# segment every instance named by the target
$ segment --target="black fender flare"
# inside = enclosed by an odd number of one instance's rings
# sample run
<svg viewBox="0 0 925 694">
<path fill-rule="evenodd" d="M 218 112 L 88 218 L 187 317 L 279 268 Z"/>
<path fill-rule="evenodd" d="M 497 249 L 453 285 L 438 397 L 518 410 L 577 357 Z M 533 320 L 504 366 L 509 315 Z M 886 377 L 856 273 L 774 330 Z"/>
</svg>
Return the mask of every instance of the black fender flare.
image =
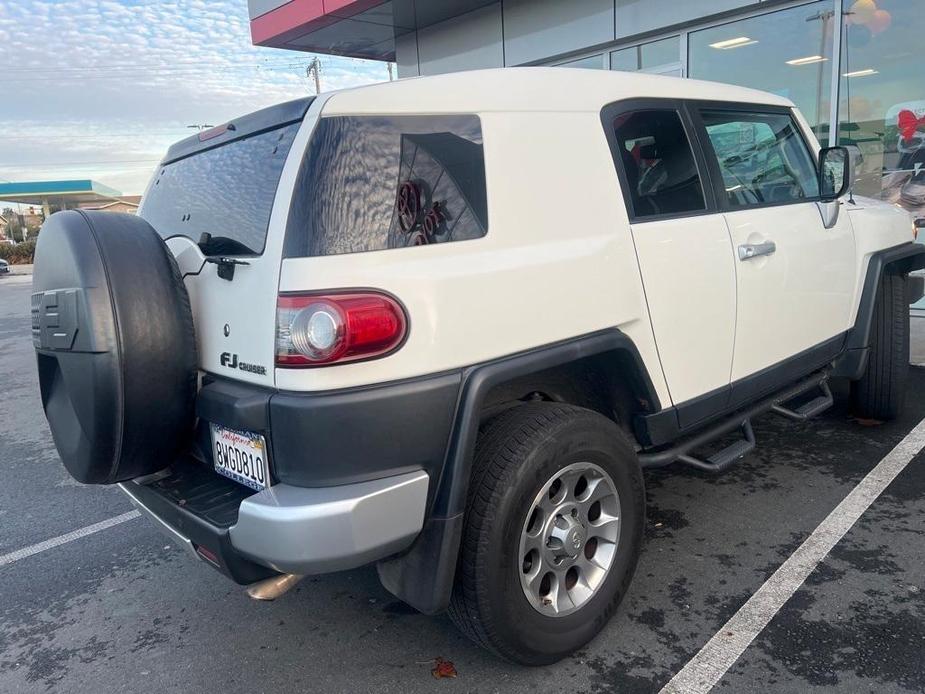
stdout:
<svg viewBox="0 0 925 694">
<path fill-rule="evenodd" d="M 832 375 L 857 380 L 862 376 L 866 366 L 871 340 L 871 333 L 876 296 L 881 278 L 885 274 L 907 274 L 912 271 L 925 268 L 925 245 L 915 243 L 910 241 L 894 247 L 875 252 L 870 258 L 866 272 L 859 305 L 854 325 L 849 332 L 842 353 L 836 360 Z"/>
<path fill-rule="evenodd" d="M 610 328 L 555 344 L 549 345 L 464 369 L 453 427 L 440 479 L 435 481 L 437 486 L 431 511 L 418 538 L 407 552 L 397 557 L 380 562 L 377 566 L 381 582 L 392 593 L 425 614 L 434 614 L 444 611 L 449 604 L 455 573 L 481 410 L 487 395 L 494 387 L 516 378 L 598 355 L 613 352 L 633 364 L 634 387 L 644 393 L 650 410 L 660 410 L 660 403 L 645 365 L 635 345 L 629 337 L 617 328 Z"/>
</svg>

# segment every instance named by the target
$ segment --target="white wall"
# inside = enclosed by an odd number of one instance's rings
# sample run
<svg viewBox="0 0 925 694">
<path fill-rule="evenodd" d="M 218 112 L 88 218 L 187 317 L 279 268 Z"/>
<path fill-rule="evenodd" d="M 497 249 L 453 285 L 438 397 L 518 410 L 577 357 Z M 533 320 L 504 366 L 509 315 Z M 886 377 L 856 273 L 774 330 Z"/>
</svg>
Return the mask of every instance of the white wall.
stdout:
<svg viewBox="0 0 925 694">
<path fill-rule="evenodd" d="M 565 2 L 558 0 L 503 0 L 503 21 L 505 64 L 516 65 L 547 58 L 552 55 L 562 54 L 614 40 L 614 0 L 585 0 Z"/>
<path fill-rule="evenodd" d="M 499 2 L 417 31 L 417 48 L 419 60 L 419 72 L 424 75 L 435 74 L 464 70 L 504 66 L 501 13 L 501 6 Z M 399 69 L 399 76 L 403 76 Z"/>
</svg>

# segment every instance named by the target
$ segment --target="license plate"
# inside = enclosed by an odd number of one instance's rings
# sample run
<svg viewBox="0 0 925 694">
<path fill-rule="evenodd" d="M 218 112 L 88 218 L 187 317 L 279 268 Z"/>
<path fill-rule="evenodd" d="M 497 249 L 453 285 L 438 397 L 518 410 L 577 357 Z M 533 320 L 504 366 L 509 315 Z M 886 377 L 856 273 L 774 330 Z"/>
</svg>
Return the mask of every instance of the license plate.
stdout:
<svg viewBox="0 0 925 694">
<path fill-rule="evenodd" d="M 258 491 L 265 489 L 270 484 L 268 468 L 266 460 L 266 444 L 263 436 L 255 433 L 230 429 L 211 424 L 214 466 L 215 471 L 239 483 Z"/>
</svg>

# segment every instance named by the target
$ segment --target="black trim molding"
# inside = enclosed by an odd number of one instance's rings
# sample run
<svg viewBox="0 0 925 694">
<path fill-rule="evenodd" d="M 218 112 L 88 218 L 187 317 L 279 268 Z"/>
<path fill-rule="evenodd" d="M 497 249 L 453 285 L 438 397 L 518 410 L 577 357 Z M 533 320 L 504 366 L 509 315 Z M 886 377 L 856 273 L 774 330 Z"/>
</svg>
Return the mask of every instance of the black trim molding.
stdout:
<svg viewBox="0 0 925 694">
<path fill-rule="evenodd" d="M 842 352 L 848 333 L 842 333 L 794 356 L 709 393 L 665 409 L 654 414 L 638 418 L 636 432 L 639 443 L 644 447 L 658 447 L 668 443 L 791 384 L 810 373 L 829 364 Z"/>
<path fill-rule="evenodd" d="M 906 274 L 912 271 L 925 268 L 925 245 L 909 242 L 877 252 L 872 255 L 868 264 L 858 310 L 853 328 L 850 332 L 846 341 L 844 352 L 836 362 L 833 375 L 856 380 L 862 376 L 866 367 L 871 341 L 871 332 L 875 302 L 881 276 L 885 273 L 894 274 Z"/>
</svg>

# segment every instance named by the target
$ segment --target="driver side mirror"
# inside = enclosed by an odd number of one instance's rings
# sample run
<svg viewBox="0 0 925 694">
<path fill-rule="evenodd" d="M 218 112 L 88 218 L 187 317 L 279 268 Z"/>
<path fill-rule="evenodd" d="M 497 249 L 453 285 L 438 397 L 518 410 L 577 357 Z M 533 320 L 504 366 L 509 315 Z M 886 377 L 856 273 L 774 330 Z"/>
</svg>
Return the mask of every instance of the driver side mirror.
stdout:
<svg viewBox="0 0 925 694">
<path fill-rule="evenodd" d="M 832 201 L 842 196 L 848 189 L 851 183 L 850 156 L 847 148 L 839 146 L 823 148 L 820 152 L 818 173 L 820 196 L 823 201 Z"/>
</svg>

